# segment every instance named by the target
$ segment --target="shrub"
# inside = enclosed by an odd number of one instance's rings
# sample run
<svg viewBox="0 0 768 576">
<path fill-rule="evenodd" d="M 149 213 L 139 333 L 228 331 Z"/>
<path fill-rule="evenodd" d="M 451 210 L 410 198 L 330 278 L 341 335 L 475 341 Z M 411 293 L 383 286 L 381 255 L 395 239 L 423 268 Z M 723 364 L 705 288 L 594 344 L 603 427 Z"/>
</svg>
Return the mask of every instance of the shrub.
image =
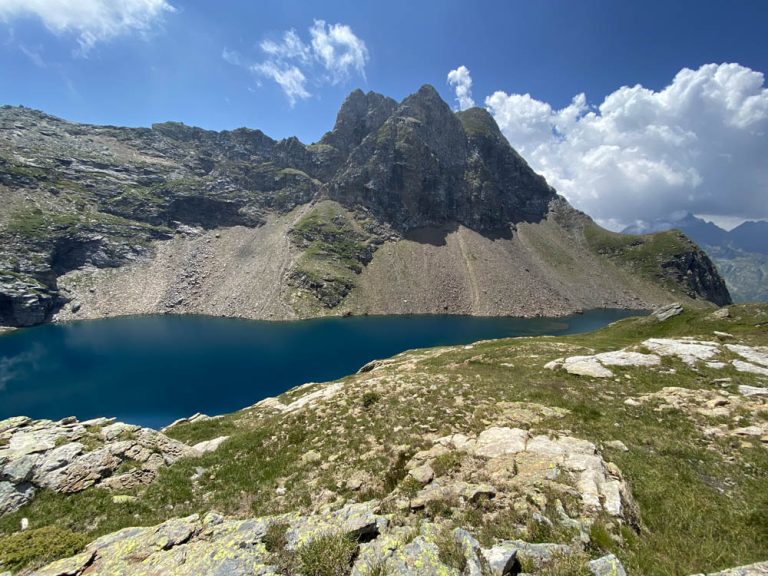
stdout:
<svg viewBox="0 0 768 576">
<path fill-rule="evenodd" d="M 88 541 L 87 536 L 54 526 L 48 526 L 16 533 L 5 536 L 0 536 L 0 569 L 14 571 L 26 567 L 41 566 L 59 558 L 71 556 L 81 551 Z"/>
<path fill-rule="evenodd" d="M 363 408 L 366 409 L 370 408 L 380 400 L 380 395 L 375 392 L 369 391 L 364 393 L 362 400 Z"/>
<path fill-rule="evenodd" d="M 467 561 L 462 544 L 456 540 L 452 530 L 446 529 L 442 529 L 435 534 L 434 541 L 438 549 L 439 558 L 441 563 L 452 568 L 456 569 L 459 573 L 463 573 L 467 566 Z"/>
<path fill-rule="evenodd" d="M 301 573 L 305 576 L 345 576 L 349 574 L 357 549 L 357 543 L 344 533 L 328 533 L 314 538 L 298 548 L 297 553 Z"/>
</svg>

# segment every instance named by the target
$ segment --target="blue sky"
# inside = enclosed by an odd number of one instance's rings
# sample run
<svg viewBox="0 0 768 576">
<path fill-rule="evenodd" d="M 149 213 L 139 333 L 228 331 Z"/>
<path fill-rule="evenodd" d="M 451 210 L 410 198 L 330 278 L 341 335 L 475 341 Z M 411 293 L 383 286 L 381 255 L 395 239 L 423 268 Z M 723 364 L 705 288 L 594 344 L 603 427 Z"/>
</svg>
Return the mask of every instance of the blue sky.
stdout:
<svg viewBox="0 0 768 576">
<path fill-rule="evenodd" d="M 272 1 L 124 0 L 137 10 L 116 23 L 103 23 L 112 16 L 101 7 L 105 0 L 0 0 L 0 103 L 23 104 L 75 121 L 140 126 L 171 119 L 216 130 L 246 126 L 259 128 L 276 139 L 296 134 L 303 142 L 313 142 L 331 128 L 340 103 L 352 88 L 370 89 L 400 99 L 429 82 L 453 105 L 457 105 L 446 75 L 461 65 L 471 74 L 473 102 L 490 107 L 510 141 L 560 189 L 573 185 L 575 170 L 556 175 L 550 165 L 566 161 L 564 151 L 519 132 L 521 116 L 530 120 L 531 103 L 550 106 L 550 133 L 559 130 L 557 112 L 569 107 L 574 97 L 584 92 L 586 106 L 574 113 L 582 116 L 622 88 L 639 84 L 656 95 L 671 84 L 682 69 L 701 70 L 702 65 L 736 63 L 754 77 L 768 71 L 768 2 L 663 1 L 553 0 L 480 2 L 414 1 L 361 2 L 335 0 L 326 2 Z M 758 209 L 768 177 L 756 167 L 755 181 L 744 184 L 762 194 L 740 210 L 726 209 L 723 202 L 666 205 L 641 216 L 650 218 L 660 211 L 692 209 L 724 218 L 768 217 Z M 312 27 L 323 21 L 322 33 L 332 37 L 334 24 L 360 43 L 352 64 L 326 63 L 312 44 Z M 268 74 L 276 67 L 297 66 L 304 78 L 301 95 L 292 100 Z M 751 157 L 766 153 L 763 117 L 744 128 L 753 138 L 745 144 Z M 305 55 L 286 59 L 285 34 L 293 30 Z M 604 221 L 627 221 L 628 215 L 597 214 Z M 277 60 L 263 48 L 270 41 L 283 53 Z M 750 88 L 761 100 L 765 93 L 762 80 Z M 666 119 L 681 133 L 691 130 L 686 124 Z M 604 196 L 608 192 L 598 189 L 580 194 Z M 692 176 L 687 186 L 700 189 L 702 185 Z M 719 68 L 704 75 L 715 83 Z M 531 101 L 508 98 L 530 93 Z M 350 45 L 341 43 L 336 58 Z M 85 12 L 73 16 L 73 4 Z M 503 93 L 492 102 L 485 100 L 496 93 Z M 673 176 L 666 183 L 681 186 Z M 587 184 L 575 181 L 581 192 Z"/>
</svg>

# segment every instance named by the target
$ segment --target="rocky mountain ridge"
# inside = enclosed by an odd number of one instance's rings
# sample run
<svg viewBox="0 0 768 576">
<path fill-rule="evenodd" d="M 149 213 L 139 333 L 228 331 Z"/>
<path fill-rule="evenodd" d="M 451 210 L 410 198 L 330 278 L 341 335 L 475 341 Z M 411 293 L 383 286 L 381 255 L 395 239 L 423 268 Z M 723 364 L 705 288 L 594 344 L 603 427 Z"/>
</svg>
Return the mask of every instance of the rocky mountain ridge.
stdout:
<svg viewBox="0 0 768 576">
<path fill-rule="evenodd" d="M 63 318 L 133 313 L 195 312 L 278 319 L 340 314 L 444 312 L 477 314 L 556 315 L 594 307 L 644 307 L 682 297 L 729 303 L 727 291 L 705 255 L 684 239 L 664 243 L 664 251 L 639 257 L 655 259 L 653 270 L 641 260 L 642 278 L 633 270 L 633 245 L 621 248 L 622 256 L 609 262 L 587 239 L 596 225 L 568 205 L 509 145 L 488 113 L 480 108 L 454 113 L 431 86 L 425 86 L 399 103 L 375 93 L 353 92 L 342 105 L 334 129 L 315 144 L 305 145 L 295 138 L 275 141 L 256 129 L 213 132 L 176 123 L 155 124 L 151 129 L 77 125 L 26 108 L 0 108 L 0 196 L 6 208 L 0 218 L 0 324 L 20 326 L 45 322 L 58 313 Z M 207 265 L 199 239 L 214 245 L 227 243 Z M 384 269 L 393 265 L 403 265 L 400 275 L 387 281 Z M 150 286 L 149 295 L 125 298 L 125 291 L 140 292 Z"/>
<path fill-rule="evenodd" d="M 705 250 L 718 269 L 735 301 L 743 302 L 752 301 L 768 301 L 768 222 L 760 221 L 747 221 L 728 231 L 689 213 L 678 219 L 651 222 L 649 225 L 628 227 L 622 232 L 632 234 L 664 231 L 672 229 L 680 230 Z"/>
</svg>

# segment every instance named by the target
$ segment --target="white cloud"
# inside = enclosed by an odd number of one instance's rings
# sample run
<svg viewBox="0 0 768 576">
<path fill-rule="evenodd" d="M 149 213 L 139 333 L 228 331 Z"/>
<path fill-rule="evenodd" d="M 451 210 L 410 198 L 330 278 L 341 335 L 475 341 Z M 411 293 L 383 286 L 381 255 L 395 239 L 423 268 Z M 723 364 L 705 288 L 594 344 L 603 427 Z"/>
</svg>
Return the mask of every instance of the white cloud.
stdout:
<svg viewBox="0 0 768 576">
<path fill-rule="evenodd" d="M 251 66 L 253 71 L 275 81 L 282 89 L 288 99 L 291 106 L 295 105 L 297 99 L 306 99 L 312 95 L 306 90 L 306 78 L 299 68 L 295 66 L 277 64 L 277 63 L 270 61 Z"/>
<path fill-rule="evenodd" d="M 308 85 L 320 86 L 324 84 L 337 84 L 348 79 L 354 72 L 365 79 L 365 66 L 368 59 L 368 51 L 364 41 L 355 35 L 349 26 L 342 24 L 328 25 L 324 20 L 316 20 L 309 29 L 309 39 L 305 42 L 294 29 L 284 32 L 279 40 L 267 39 L 260 41 L 259 47 L 264 59 L 255 63 L 250 63 L 239 54 L 225 48 L 221 57 L 229 63 L 247 68 L 258 76 L 275 81 L 281 88 L 292 107 L 300 99 L 305 99 L 311 96 Z"/>
<path fill-rule="evenodd" d="M 292 29 L 284 33 L 282 42 L 275 42 L 271 40 L 265 40 L 260 43 L 260 47 L 262 51 L 269 55 L 283 60 L 294 59 L 305 62 L 309 60 L 311 56 L 310 48 L 300 39 L 295 30 Z"/>
<path fill-rule="evenodd" d="M 349 26 L 340 24 L 327 25 L 324 20 L 316 20 L 310 30 L 312 50 L 314 55 L 322 64 L 330 76 L 332 82 L 337 83 L 348 78 L 351 71 L 357 72 L 360 76 L 365 77 L 365 65 L 368 59 L 368 51 L 364 42 L 354 34 Z"/>
<path fill-rule="evenodd" d="M 630 222 L 663 218 L 676 211 L 687 211 L 737 219 L 768 218 L 768 91 L 764 86 L 763 74 L 737 64 L 707 64 L 695 70 L 682 69 L 667 87 L 657 92 L 639 85 L 620 88 L 607 96 L 598 107 L 588 106 L 585 94 L 578 94 L 567 107 L 557 109 L 526 94 L 494 93 L 484 101 L 511 144 L 554 186 L 574 204 L 607 225 L 616 228 Z"/>
<path fill-rule="evenodd" d="M 472 83 L 472 79 L 469 70 L 463 65 L 455 69 L 450 71 L 447 78 L 448 84 L 455 87 L 456 99 L 459 106 L 459 110 L 464 110 L 476 106 L 471 93 Z"/>
<path fill-rule="evenodd" d="M 37 16 L 50 31 L 57 34 L 71 33 L 76 35 L 82 53 L 86 53 L 97 44 L 125 34 L 136 33 L 144 34 L 150 31 L 166 13 L 175 12 L 173 6 L 164 0 L 0 0 L 0 20 L 8 21 L 15 18 Z"/>
</svg>

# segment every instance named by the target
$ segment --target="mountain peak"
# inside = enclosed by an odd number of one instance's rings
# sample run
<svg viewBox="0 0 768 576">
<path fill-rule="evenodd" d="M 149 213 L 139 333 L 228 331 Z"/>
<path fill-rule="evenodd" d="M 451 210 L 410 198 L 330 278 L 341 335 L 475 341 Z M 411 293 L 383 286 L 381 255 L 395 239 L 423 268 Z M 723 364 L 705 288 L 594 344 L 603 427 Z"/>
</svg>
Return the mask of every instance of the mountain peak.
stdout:
<svg viewBox="0 0 768 576">
<path fill-rule="evenodd" d="M 397 107 L 396 101 L 373 91 L 366 93 L 357 88 L 347 96 L 340 108 L 333 130 L 325 134 L 321 140 L 321 143 L 333 146 L 346 156 L 369 134 L 378 130 L 381 126 L 391 115 Z"/>
<path fill-rule="evenodd" d="M 470 137 L 485 135 L 497 137 L 502 136 L 500 129 L 494 118 L 486 109 L 478 107 L 473 107 L 456 113 L 462 124 L 466 133 Z"/>
</svg>

